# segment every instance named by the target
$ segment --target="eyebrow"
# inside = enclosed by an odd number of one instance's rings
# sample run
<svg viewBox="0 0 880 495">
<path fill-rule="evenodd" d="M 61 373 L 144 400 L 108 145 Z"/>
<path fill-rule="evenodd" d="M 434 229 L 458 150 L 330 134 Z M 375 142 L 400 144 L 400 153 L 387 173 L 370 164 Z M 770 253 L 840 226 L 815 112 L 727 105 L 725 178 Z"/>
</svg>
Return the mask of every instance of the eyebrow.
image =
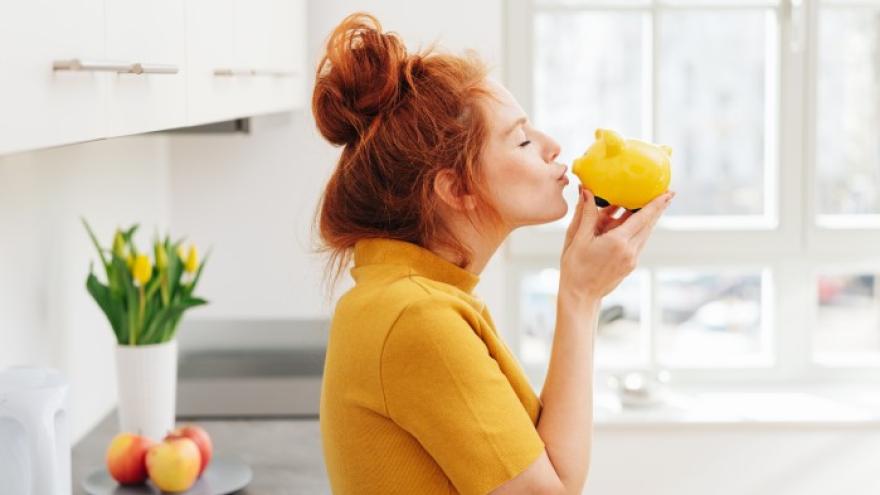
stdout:
<svg viewBox="0 0 880 495">
<path fill-rule="evenodd" d="M 527 122 L 527 118 L 523 116 L 517 119 L 503 134 L 505 137 L 515 130 L 517 127 Z"/>
</svg>

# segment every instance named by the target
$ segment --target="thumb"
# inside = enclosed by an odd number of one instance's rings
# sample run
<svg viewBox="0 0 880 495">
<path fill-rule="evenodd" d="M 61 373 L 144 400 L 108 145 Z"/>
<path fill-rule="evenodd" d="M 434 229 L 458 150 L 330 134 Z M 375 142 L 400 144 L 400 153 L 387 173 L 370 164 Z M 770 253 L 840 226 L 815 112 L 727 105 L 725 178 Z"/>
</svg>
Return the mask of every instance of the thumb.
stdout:
<svg viewBox="0 0 880 495">
<path fill-rule="evenodd" d="M 599 215 L 598 209 L 592 192 L 587 188 L 582 188 L 583 202 L 583 213 L 580 219 L 580 224 L 577 228 L 576 236 L 579 237 L 591 238 L 595 237 L 595 230 Z"/>
<path fill-rule="evenodd" d="M 584 210 L 584 196 L 582 186 L 578 185 L 578 199 L 573 217 L 566 230 L 564 249 L 568 247 L 575 235 L 581 223 Z"/>
</svg>

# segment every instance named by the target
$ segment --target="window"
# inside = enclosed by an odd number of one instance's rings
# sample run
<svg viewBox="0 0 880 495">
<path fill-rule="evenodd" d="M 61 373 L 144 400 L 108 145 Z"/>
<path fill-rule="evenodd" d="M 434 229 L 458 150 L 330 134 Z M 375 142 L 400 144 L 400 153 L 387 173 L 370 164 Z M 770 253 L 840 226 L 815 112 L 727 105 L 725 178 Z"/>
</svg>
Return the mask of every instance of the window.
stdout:
<svg viewBox="0 0 880 495">
<path fill-rule="evenodd" d="M 829 4 L 823 6 L 819 19 L 818 42 L 817 142 L 817 189 L 818 209 L 827 222 L 834 223 L 833 215 L 880 215 L 880 143 L 877 132 L 880 128 L 880 6 L 863 5 L 857 8 Z"/>
<path fill-rule="evenodd" d="M 701 367 L 764 365 L 771 363 L 771 333 L 767 327 L 764 313 L 770 306 L 761 299 L 768 283 L 765 283 L 766 272 L 755 270 L 726 271 L 683 269 L 660 269 L 657 278 L 658 305 L 661 313 L 656 333 L 658 362 L 664 366 L 673 368 L 682 366 Z"/>
<path fill-rule="evenodd" d="M 880 379 L 880 298 L 876 274 L 880 273 L 880 78 L 880 1 L 760 0 L 511 0 L 508 5 L 506 82 L 539 127 L 561 142 L 561 162 L 570 163 L 591 144 L 596 127 L 609 127 L 630 136 L 670 145 L 674 150 L 671 188 L 679 192 L 642 254 L 640 267 L 603 300 L 597 337 L 596 365 L 600 372 L 625 368 L 667 368 L 680 380 L 787 380 L 859 374 Z M 550 224 L 515 231 L 507 243 L 507 260 L 515 281 L 508 321 L 516 322 L 516 350 L 534 381 L 539 382 L 548 362 L 554 327 L 559 253 L 572 210 L 565 218 Z M 577 197 L 574 183 L 566 193 L 572 207 Z"/>
<path fill-rule="evenodd" d="M 642 270 L 636 270 L 623 280 L 616 290 L 603 299 L 597 334 L 597 365 L 604 368 L 643 367 L 649 364 L 650 343 L 644 304 L 649 274 Z M 520 328 L 520 355 L 524 365 L 531 370 L 546 368 L 552 343 L 556 306 L 556 292 L 559 281 L 559 270 L 554 268 L 529 269 L 521 281 Z"/>
<path fill-rule="evenodd" d="M 880 365 L 880 278 L 874 273 L 824 273 L 819 276 L 817 282 L 817 292 L 818 312 L 813 336 L 815 360 L 831 365 L 846 365 L 851 362 L 867 365 Z"/>
</svg>

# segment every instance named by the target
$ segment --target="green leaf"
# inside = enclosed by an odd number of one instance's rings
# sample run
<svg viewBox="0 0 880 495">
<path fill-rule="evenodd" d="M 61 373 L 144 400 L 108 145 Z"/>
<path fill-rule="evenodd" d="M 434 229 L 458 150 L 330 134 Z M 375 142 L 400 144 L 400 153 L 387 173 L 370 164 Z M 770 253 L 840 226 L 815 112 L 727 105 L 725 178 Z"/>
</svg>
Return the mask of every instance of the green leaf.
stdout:
<svg viewBox="0 0 880 495">
<path fill-rule="evenodd" d="M 87 222 L 84 217 L 81 217 L 81 220 L 87 231 L 89 236 L 99 255 L 106 272 L 108 268 L 108 263 L 104 255 L 104 251 L 101 247 L 93 231 L 90 226 Z"/>
<path fill-rule="evenodd" d="M 108 270 L 108 281 L 111 290 L 115 295 L 117 297 L 123 297 L 127 294 L 126 287 L 126 283 L 131 283 L 131 274 L 126 261 L 122 258 L 118 257 L 115 253 L 111 255 L 110 267 Z"/>
<path fill-rule="evenodd" d="M 133 224 L 128 230 L 123 232 L 123 237 L 126 242 L 131 241 L 132 237 L 139 227 L 139 224 Z"/>
<path fill-rule="evenodd" d="M 160 284 L 160 278 L 157 270 L 154 266 L 153 274 L 145 287 L 146 295 L 148 301 L 158 289 Z"/>
<path fill-rule="evenodd" d="M 116 336 L 118 342 L 122 343 L 122 329 L 124 322 L 124 312 L 119 301 L 115 301 L 108 287 L 100 283 L 90 270 L 86 285 L 88 291 L 106 316 Z"/>
<path fill-rule="evenodd" d="M 162 241 L 157 240 L 154 247 L 155 251 L 157 277 L 160 289 L 161 300 L 166 307 L 170 302 L 170 296 L 168 280 L 169 264 L 172 257 L 173 257 L 169 250 L 168 239 L 166 235 L 166 239 Z M 164 255 L 165 263 L 164 269 L 159 269 L 158 262 L 160 253 Z"/>
<path fill-rule="evenodd" d="M 204 300 L 192 298 L 194 299 L 185 300 L 167 307 L 161 309 L 152 320 L 143 333 L 143 338 L 152 343 L 164 342 L 170 332 L 168 331 L 167 326 L 169 322 L 176 321 L 177 317 L 188 308 L 207 303 Z"/>
<path fill-rule="evenodd" d="M 169 253 L 168 276 L 168 283 L 169 301 L 173 301 L 180 289 L 180 282 L 183 272 L 183 262 L 177 253 L 176 245 Z"/>
<path fill-rule="evenodd" d="M 137 341 L 138 328 L 137 324 L 138 308 L 138 293 L 127 267 L 121 258 L 114 256 L 112 262 L 116 279 L 120 285 L 121 289 L 121 296 L 126 303 L 125 308 L 128 318 L 127 345 L 136 345 Z"/>
<path fill-rule="evenodd" d="M 149 329 L 151 325 L 162 309 L 161 300 L 157 297 L 148 298 L 145 308 L 145 315 L 142 329 Z M 149 335 L 145 336 L 143 332 L 139 337 L 140 343 L 147 344 L 151 343 Z"/>
<path fill-rule="evenodd" d="M 173 339 L 176 333 L 179 322 L 182 316 L 182 313 L 177 315 L 177 316 L 174 320 L 170 322 L 167 329 L 166 328 L 167 337 L 165 337 L 165 340 L 169 340 Z"/>
<path fill-rule="evenodd" d="M 180 312 L 175 316 L 166 329 L 165 335 L 163 337 L 162 342 L 167 341 L 171 339 L 175 336 L 178 324 L 182 316 L 183 312 Z M 209 302 L 199 298 L 188 298 L 187 301 L 187 309 L 193 307 L 206 304 Z"/>
<path fill-rule="evenodd" d="M 128 229 L 130 230 L 123 232 L 123 237 L 127 244 L 132 255 L 137 255 L 139 252 L 134 242 L 133 236 L 139 227 L 138 223 L 134 225 Z"/>
</svg>

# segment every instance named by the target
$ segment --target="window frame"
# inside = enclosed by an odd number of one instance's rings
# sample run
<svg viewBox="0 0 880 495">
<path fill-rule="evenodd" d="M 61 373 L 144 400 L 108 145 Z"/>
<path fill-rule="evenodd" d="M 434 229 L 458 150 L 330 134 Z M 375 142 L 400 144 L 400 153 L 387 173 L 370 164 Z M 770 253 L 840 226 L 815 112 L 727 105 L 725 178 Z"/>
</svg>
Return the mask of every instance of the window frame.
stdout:
<svg viewBox="0 0 880 495">
<path fill-rule="evenodd" d="M 772 306 L 761 311 L 769 317 L 771 351 L 775 364 L 766 368 L 670 368 L 673 380 L 686 383 L 755 382 L 880 381 L 880 367 L 829 367 L 812 360 L 813 323 L 818 310 L 817 277 L 825 269 L 844 269 L 880 274 L 880 222 L 868 217 L 867 221 L 854 221 L 824 225 L 816 215 L 815 169 L 817 98 L 819 0 L 769 0 L 727 5 L 678 0 L 674 5 L 660 0 L 651 0 L 650 7 L 595 1 L 580 4 L 543 2 L 539 7 L 534 0 L 509 0 L 505 1 L 503 81 L 527 112 L 532 115 L 533 17 L 537 11 L 627 10 L 650 11 L 655 23 L 660 10 L 692 9 L 721 10 L 768 8 L 776 11 L 776 72 L 776 88 L 765 100 L 767 105 L 776 105 L 775 129 L 766 128 L 776 139 L 775 153 L 768 156 L 765 188 L 776 187 L 776 193 L 765 194 L 768 223 L 748 227 L 734 223 L 708 228 L 699 220 L 661 218 L 640 258 L 640 268 L 649 269 L 652 289 L 647 306 L 651 314 L 651 328 L 659 320 L 654 283 L 658 268 L 693 267 L 712 269 L 763 267 L 769 270 L 769 282 L 763 285 L 762 298 Z M 514 231 L 500 249 L 508 272 L 504 320 L 513 324 L 513 347 L 519 356 L 520 318 L 518 300 L 523 276 L 529 270 L 557 266 L 565 231 L 541 226 Z M 657 29 L 651 29 L 651 107 L 656 107 Z M 832 8 L 880 6 L 880 0 L 837 2 Z M 596 369 L 598 377 L 621 370 L 610 368 Z M 535 380 L 546 370 L 526 369 Z M 656 118 L 652 109 L 649 128 L 656 129 Z M 653 356 L 653 336 L 649 336 Z M 825 1 L 820 8 L 829 8 Z"/>
</svg>

